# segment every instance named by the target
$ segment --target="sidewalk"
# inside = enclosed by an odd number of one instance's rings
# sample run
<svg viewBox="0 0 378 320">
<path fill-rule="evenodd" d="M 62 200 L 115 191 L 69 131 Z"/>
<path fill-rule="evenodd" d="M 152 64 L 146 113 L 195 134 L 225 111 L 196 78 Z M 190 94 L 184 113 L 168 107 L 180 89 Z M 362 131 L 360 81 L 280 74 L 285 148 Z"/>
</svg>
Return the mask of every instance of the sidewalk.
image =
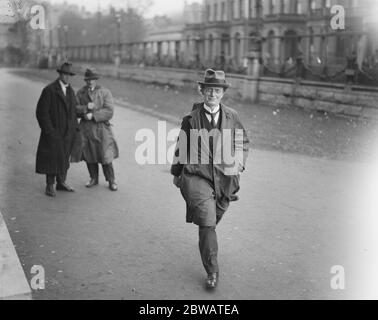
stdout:
<svg viewBox="0 0 378 320">
<path fill-rule="evenodd" d="M 0 213 L 0 287 L 0 300 L 31 300 L 31 291 L 11 239 L 1 212 Z"/>
</svg>

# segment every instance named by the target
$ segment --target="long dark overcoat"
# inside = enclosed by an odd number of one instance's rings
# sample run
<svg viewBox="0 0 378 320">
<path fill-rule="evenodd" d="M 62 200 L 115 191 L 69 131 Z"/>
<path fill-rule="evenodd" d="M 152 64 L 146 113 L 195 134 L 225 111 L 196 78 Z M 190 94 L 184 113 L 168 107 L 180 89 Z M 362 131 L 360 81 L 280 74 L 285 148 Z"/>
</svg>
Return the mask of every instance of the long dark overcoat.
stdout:
<svg viewBox="0 0 378 320">
<path fill-rule="evenodd" d="M 59 174 L 64 173 L 69 169 L 70 156 L 74 140 L 77 135 L 78 125 L 75 108 L 77 104 L 75 94 L 71 86 L 67 86 L 66 97 L 64 94 L 60 85 L 59 80 L 57 80 L 44 88 L 37 105 L 36 111 L 36 115 L 41 131 L 37 152 L 36 161 L 36 173 L 41 174 Z"/>
</svg>

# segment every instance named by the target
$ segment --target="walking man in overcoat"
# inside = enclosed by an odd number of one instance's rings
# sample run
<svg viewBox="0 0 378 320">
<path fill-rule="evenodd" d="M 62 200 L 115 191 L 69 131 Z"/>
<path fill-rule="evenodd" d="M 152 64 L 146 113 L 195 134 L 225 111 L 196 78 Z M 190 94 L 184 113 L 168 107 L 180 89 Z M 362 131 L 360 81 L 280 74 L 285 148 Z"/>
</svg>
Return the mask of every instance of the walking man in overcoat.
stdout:
<svg viewBox="0 0 378 320">
<path fill-rule="evenodd" d="M 237 112 L 221 103 L 222 98 L 229 85 L 226 80 L 224 72 L 207 69 L 205 73 L 204 81 L 198 81 L 204 101 L 200 104 L 195 104 L 191 113 L 183 119 L 181 129 L 176 148 L 175 157 L 171 170 L 174 177 L 174 183 L 181 191 L 182 195 L 186 202 L 186 222 L 199 225 L 199 249 L 203 265 L 207 273 L 206 284 L 207 289 L 213 289 L 217 286 L 219 278 L 218 251 L 216 228 L 229 206 L 229 202 L 238 200 L 238 196 L 240 173 L 244 170 L 249 148 L 249 141 L 245 130 L 240 120 Z"/>
<path fill-rule="evenodd" d="M 37 105 L 36 112 L 36 116 L 41 130 L 36 159 L 36 173 L 46 175 L 46 186 L 45 195 L 52 197 L 56 196 L 54 186 L 56 181 L 56 190 L 61 191 L 74 192 L 74 189 L 66 183 L 67 173 L 70 161 L 69 161 L 78 124 L 76 114 L 76 99 L 75 94 L 69 83 L 71 76 L 75 75 L 71 69 L 72 65 L 65 61 L 57 71 L 60 77 L 55 81 L 44 88 Z"/>
<path fill-rule="evenodd" d="M 81 142 L 82 146 L 74 149 L 80 150 L 80 154 L 74 154 L 72 161 L 76 162 L 84 160 L 86 162 L 90 177 L 89 181 L 86 185 L 87 189 L 98 185 L 99 181 L 99 164 L 101 164 L 105 178 L 109 185 L 110 191 L 117 191 L 118 187 L 115 181 L 114 169 L 112 164 L 113 160 L 119 157 L 119 153 L 118 146 L 113 133 L 110 122 L 114 114 L 114 104 L 112 94 L 108 89 L 97 84 L 97 80 L 99 79 L 99 75 L 96 70 L 92 68 L 88 68 L 85 73 L 84 78 L 86 85 L 78 91 L 77 95 L 78 105 L 76 106 L 77 116 L 81 118 L 80 125 Z"/>
</svg>

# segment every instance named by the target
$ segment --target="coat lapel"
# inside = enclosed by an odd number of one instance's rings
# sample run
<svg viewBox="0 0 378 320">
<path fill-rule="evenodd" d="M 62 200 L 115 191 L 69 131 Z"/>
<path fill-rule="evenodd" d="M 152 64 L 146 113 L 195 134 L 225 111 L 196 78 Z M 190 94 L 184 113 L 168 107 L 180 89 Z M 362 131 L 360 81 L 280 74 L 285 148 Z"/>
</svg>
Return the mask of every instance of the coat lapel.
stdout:
<svg viewBox="0 0 378 320">
<path fill-rule="evenodd" d="M 87 90 L 89 98 L 90 98 L 90 101 L 96 104 L 97 98 L 99 95 L 99 90 L 101 89 L 100 85 L 96 85 L 95 89 L 91 92 L 89 90 L 89 86 Z"/>
<path fill-rule="evenodd" d="M 64 96 L 64 94 L 60 85 L 59 80 L 56 80 L 55 85 L 55 90 L 57 94 L 61 99 L 62 100 L 66 110 L 68 113 L 68 106 L 66 97 L 68 97 L 69 93 L 68 87 L 66 92 L 67 96 Z"/>
<path fill-rule="evenodd" d="M 228 128 L 226 129 L 232 128 L 230 124 L 230 121 L 231 117 L 229 112 L 227 109 L 227 107 L 222 104 L 220 106 L 222 118 L 221 116 L 221 124 L 220 129 L 222 133 L 224 131 L 222 130 Z"/>
</svg>

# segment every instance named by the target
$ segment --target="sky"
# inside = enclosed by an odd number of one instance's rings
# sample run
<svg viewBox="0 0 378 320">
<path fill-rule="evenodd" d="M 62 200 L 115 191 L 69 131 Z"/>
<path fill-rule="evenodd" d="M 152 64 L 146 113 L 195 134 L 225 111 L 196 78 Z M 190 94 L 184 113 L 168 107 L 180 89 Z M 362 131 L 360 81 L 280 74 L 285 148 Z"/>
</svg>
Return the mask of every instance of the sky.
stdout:
<svg viewBox="0 0 378 320">
<path fill-rule="evenodd" d="M 148 18 L 155 15 L 159 15 L 175 13 L 182 12 L 184 5 L 184 0 L 150 0 L 154 3 L 149 7 L 144 16 Z M 109 8 L 107 7 L 111 4 L 117 7 L 118 6 L 122 5 L 126 8 L 127 0 L 79 0 L 50 0 L 50 2 L 55 3 L 62 3 L 65 1 L 75 4 L 80 4 L 80 6 L 84 6 L 90 11 L 97 11 L 98 3 L 102 9 Z M 130 3 L 139 3 L 139 0 L 129 0 Z M 188 0 L 187 3 L 196 2 L 193 0 Z"/>
</svg>

